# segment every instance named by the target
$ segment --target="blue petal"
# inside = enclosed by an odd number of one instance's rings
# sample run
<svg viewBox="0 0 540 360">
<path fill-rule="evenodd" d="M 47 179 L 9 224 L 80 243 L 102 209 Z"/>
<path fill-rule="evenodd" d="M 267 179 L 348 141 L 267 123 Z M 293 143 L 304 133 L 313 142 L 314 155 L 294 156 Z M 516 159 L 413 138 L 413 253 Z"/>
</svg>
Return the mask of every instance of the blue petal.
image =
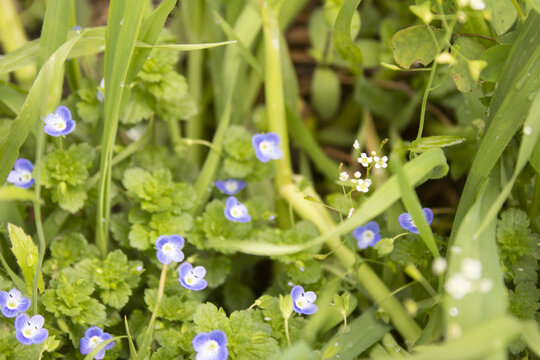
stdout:
<svg viewBox="0 0 540 360">
<path fill-rule="evenodd" d="M 313 304 L 309 304 L 309 305 L 305 307 L 302 309 L 302 313 L 306 315 L 311 315 L 317 312 L 318 310 L 318 309 L 317 305 Z"/>
<path fill-rule="evenodd" d="M 170 259 L 175 262 L 181 262 L 184 258 L 184 254 L 180 249 L 176 249 L 176 251 L 171 255 Z"/>
<path fill-rule="evenodd" d="M 0 291 L 0 306 L 5 306 L 9 295 L 8 294 L 8 293 L 4 291 Z"/>
<path fill-rule="evenodd" d="M 372 231 L 376 234 L 378 234 L 380 230 L 379 224 L 378 223 L 374 221 L 370 221 L 364 226 L 368 229 Z"/>
<path fill-rule="evenodd" d="M 194 350 L 197 352 L 201 351 L 204 347 L 206 343 L 210 340 L 208 333 L 202 333 L 198 334 L 193 338 L 192 343 Z"/>
<path fill-rule="evenodd" d="M 34 167 L 32 163 L 28 160 L 23 158 L 20 158 L 16 160 L 14 164 L 14 169 L 17 170 L 22 170 L 30 172 L 32 172 Z"/>
<path fill-rule="evenodd" d="M 185 242 L 183 237 L 179 235 L 174 234 L 169 237 L 169 242 L 176 245 L 178 249 L 182 249 L 184 245 Z"/>
<path fill-rule="evenodd" d="M 106 350 L 102 349 L 95 355 L 94 359 L 99 360 L 103 359 L 105 356 L 105 351 Z"/>
<path fill-rule="evenodd" d="M 157 238 L 155 243 L 156 249 L 161 250 L 163 246 L 164 245 L 169 242 L 169 237 L 166 235 L 162 235 Z"/>
<path fill-rule="evenodd" d="M 27 298 L 23 297 L 17 309 L 20 312 L 24 312 L 28 310 L 31 304 L 31 301 Z"/>
<path fill-rule="evenodd" d="M 6 306 L 2 306 L 1 309 L 1 313 L 7 318 L 12 318 L 16 316 L 20 313 L 20 311 L 16 309 L 10 309 Z"/>
<path fill-rule="evenodd" d="M 410 214 L 408 213 L 403 213 L 398 217 L 398 221 L 401 227 L 404 229 L 418 234 L 418 229 L 414 226 L 412 218 Z"/>
<path fill-rule="evenodd" d="M 316 301 L 317 297 L 317 295 L 312 291 L 307 291 L 309 292 L 305 292 L 304 295 L 305 298 L 308 302 L 313 303 Z"/>
<path fill-rule="evenodd" d="M 162 251 L 160 250 L 158 250 L 156 254 L 158 261 L 163 264 L 166 265 L 170 264 L 172 260 Z"/>
<path fill-rule="evenodd" d="M 80 341 L 80 350 L 81 354 L 86 355 L 91 352 L 91 351 L 93 348 L 93 346 L 91 346 L 90 338 L 86 337 L 82 337 Z"/>
<path fill-rule="evenodd" d="M 32 343 L 32 339 L 28 338 L 27 338 L 23 335 L 22 331 L 18 330 L 15 333 L 15 335 L 17 339 L 21 344 L 26 345 L 31 345 Z"/>
<path fill-rule="evenodd" d="M 103 334 L 103 330 L 100 328 L 96 326 L 92 326 L 85 331 L 85 337 L 89 339 L 94 336 L 96 336 L 101 337 Z"/>
<path fill-rule="evenodd" d="M 67 122 L 72 119 L 70 110 L 65 106 L 61 105 L 60 106 L 59 105 L 55 111 L 55 114 L 62 118 L 65 122 Z"/>
<path fill-rule="evenodd" d="M 304 290 L 302 286 L 298 285 L 296 285 L 291 290 L 290 296 L 292 297 L 293 305 L 299 297 L 304 293 Z"/>
<path fill-rule="evenodd" d="M 178 274 L 180 278 L 184 278 L 192 269 L 193 268 L 191 264 L 187 262 L 185 262 L 181 264 L 178 269 Z"/>
<path fill-rule="evenodd" d="M 220 347 L 220 348 L 216 357 L 216 360 L 226 360 L 228 357 L 228 351 L 227 347 Z"/>
<path fill-rule="evenodd" d="M 35 327 L 40 328 L 42 328 L 44 324 L 44 320 L 43 316 L 39 315 L 36 315 L 29 319 L 30 324 Z"/>
<path fill-rule="evenodd" d="M 103 342 L 104 341 L 108 340 L 112 338 L 112 335 L 108 333 L 104 333 L 102 337 Z M 112 342 L 108 344 L 102 349 L 107 350 L 108 350 L 114 347 L 115 343 L 113 340 Z"/>
<path fill-rule="evenodd" d="M 32 339 L 32 343 L 35 344 L 39 344 L 43 342 L 47 339 L 49 334 L 47 329 L 40 329 L 37 333 Z"/>
<path fill-rule="evenodd" d="M 65 135 L 69 134 L 75 130 L 76 126 L 76 125 L 75 121 L 71 120 L 70 120 L 66 122 L 66 127 L 63 131 L 63 134 L 61 135 Z"/>
<path fill-rule="evenodd" d="M 199 281 L 192 285 L 191 286 L 186 284 L 188 286 L 184 286 L 187 288 L 193 291 L 200 291 L 206 288 L 207 286 L 207 281 L 203 279 L 200 279 Z"/>
<path fill-rule="evenodd" d="M 231 196 L 227 198 L 226 203 L 226 208 L 230 208 L 239 204 L 241 204 L 240 203 L 236 197 L 232 196 Z"/>
<path fill-rule="evenodd" d="M 201 278 L 205 276 L 206 274 L 206 269 L 202 266 L 197 266 L 193 268 L 192 271 L 197 277 Z"/>
<path fill-rule="evenodd" d="M 49 134 L 48 135 L 56 137 L 64 135 L 64 131 L 62 130 L 58 130 L 51 126 L 47 124 L 46 124 L 43 129 L 45 133 Z"/>
<path fill-rule="evenodd" d="M 220 330 L 213 330 L 208 334 L 210 338 L 218 342 L 218 343 L 221 347 L 225 347 L 227 344 L 227 337 L 224 331 Z"/>
<path fill-rule="evenodd" d="M 16 330 L 22 331 L 23 329 L 29 321 L 30 320 L 27 314 L 22 313 L 17 316 L 14 323 Z"/>
<path fill-rule="evenodd" d="M 424 208 L 423 211 L 425 217 L 428 224 L 429 226 L 432 223 L 433 219 L 433 213 L 431 209 L 429 208 Z"/>
</svg>

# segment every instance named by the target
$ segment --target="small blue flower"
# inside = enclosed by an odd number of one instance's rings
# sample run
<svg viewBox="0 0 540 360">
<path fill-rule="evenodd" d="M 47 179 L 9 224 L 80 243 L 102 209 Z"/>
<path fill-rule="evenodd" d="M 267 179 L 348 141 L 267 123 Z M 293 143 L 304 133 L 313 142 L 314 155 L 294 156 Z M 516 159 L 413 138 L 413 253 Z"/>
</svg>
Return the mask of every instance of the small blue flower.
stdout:
<svg viewBox="0 0 540 360">
<path fill-rule="evenodd" d="M 247 207 L 239 202 L 236 197 L 230 196 L 226 202 L 226 207 L 224 211 L 225 216 L 228 220 L 236 222 L 242 222 L 242 223 L 251 221 L 251 216 L 249 215 Z"/>
<path fill-rule="evenodd" d="M 82 27 L 77 25 L 77 26 L 72 27 L 71 30 L 77 31 L 82 30 Z"/>
<path fill-rule="evenodd" d="M 357 239 L 359 249 L 364 249 L 368 247 L 372 247 L 376 245 L 379 240 L 381 240 L 381 237 L 379 233 L 379 227 L 378 223 L 374 221 L 369 221 L 366 225 L 356 228 L 353 232 L 354 237 Z"/>
<path fill-rule="evenodd" d="M 178 235 L 172 235 L 170 236 L 164 235 L 158 237 L 155 244 L 157 251 L 157 258 L 162 264 L 166 265 L 172 262 L 180 262 L 184 259 L 184 255 L 181 250 L 184 245 L 184 240 L 182 236 Z"/>
<path fill-rule="evenodd" d="M 29 309 L 31 303 L 29 299 L 22 296 L 21 292 L 17 289 L 13 288 L 8 292 L 0 291 L 0 305 L 1 311 L 4 316 L 8 318 L 12 318 L 16 316 L 20 313 L 22 313 Z"/>
<path fill-rule="evenodd" d="M 311 315 L 318 311 L 318 307 L 314 303 L 317 297 L 317 295 L 312 291 L 305 292 L 302 286 L 297 285 L 292 288 L 291 293 L 294 311 L 300 314 Z"/>
<path fill-rule="evenodd" d="M 237 193 L 243 189 L 246 185 L 245 181 L 234 179 L 229 179 L 225 180 L 217 180 L 215 184 L 218 189 L 222 192 L 228 195 L 233 195 Z"/>
<path fill-rule="evenodd" d="M 197 291 L 204 290 L 207 286 L 207 281 L 203 279 L 206 274 L 206 270 L 203 266 L 199 266 L 193 267 L 189 262 L 184 262 L 179 266 L 178 271 L 179 281 L 182 286 L 190 290 Z"/>
<path fill-rule="evenodd" d="M 228 358 L 227 337 L 223 331 L 219 330 L 214 330 L 207 333 L 200 333 L 195 336 L 192 341 L 193 348 L 197 353 L 195 360 L 224 360 Z"/>
<path fill-rule="evenodd" d="M 15 322 L 15 328 L 16 330 L 15 335 L 17 339 L 20 343 L 24 345 L 39 344 L 45 341 L 49 334 L 47 330 L 42 328 L 44 324 L 44 318 L 40 315 L 36 315 L 31 318 L 27 315 L 22 313 L 16 317 Z"/>
<path fill-rule="evenodd" d="M 265 163 L 271 160 L 275 160 L 281 158 L 282 154 L 281 150 L 279 148 L 280 138 L 278 134 L 271 132 L 264 134 L 257 134 L 252 137 L 252 144 L 255 150 L 255 153 L 257 157 L 261 162 Z"/>
<path fill-rule="evenodd" d="M 26 159 L 21 158 L 15 161 L 13 170 L 11 170 L 7 178 L 7 182 L 14 184 L 17 187 L 26 189 L 30 187 L 34 184 L 34 180 L 32 176 L 32 172 L 34 167 L 32 163 Z"/>
<path fill-rule="evenodd" d="M 399 216 L 398 221 L 399 223 L 402 228 L 416 234 L 419 234 L 419 232 L 414 221 L 409 213 L 403 213 Z M 432 210 L 428 208 L 424 208 L 423 211 L 426 220 L 428 224 L 428 225 L 432 223 L 433 219 L 433 214 Z"/>
<path fill-rule="evenodd" d="M 85 336 L 80 340 L 80 350 L 81 354 L 86 355 L 90 353 L 93 349 L 101 343 L 107 340 L 112 338 L 112 335 L 103 331 L 102 329 L 96 326 L 88 328 L 85 332 Z M 115 345 L 114 341 L 109 343 L 95 355 L 94 359 L 98 360 L 103 359 L 105 355 L 105 351 L 111 349 Z"/>
<path fill-rule="evenodd" d="M 45 125 L 43 130 L 49 135 L 57 137 L 62 135 L 66 135 L 75 130 L 76 124 L 72 119 L 71 114 L 68 108 L 62 105 L 56 109 L 54 113 L 47 115 L 44 119 Z"/>
</svg>

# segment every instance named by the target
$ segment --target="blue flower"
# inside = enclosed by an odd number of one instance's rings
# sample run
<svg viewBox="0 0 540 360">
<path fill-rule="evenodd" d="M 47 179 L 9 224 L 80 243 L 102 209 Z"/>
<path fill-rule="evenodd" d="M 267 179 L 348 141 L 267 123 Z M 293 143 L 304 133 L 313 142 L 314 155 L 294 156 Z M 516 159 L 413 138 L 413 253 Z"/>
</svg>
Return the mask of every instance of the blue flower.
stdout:
<svg viewBox="0 0 540 360">
<path fill-rule="evenodd" d="M 49 334 L 47 330 L 42 328 L 44 323 L 44 318 L 40 315 L 36 315 L 31 318 L 27 315 L 22 313 L 16 317 L 15 322 L 15 327 L 16 331 L 15 335 L 17 339 L 20 343 L 24 345 L 39 344 L 45 341 Z"/>
<path fill-rule="evenodd" d="M 22 296 L 21 292 L 14 288 L 8 292 L 0 291 L 0 305 L 1 311 L 4 316 L 8 318 L 12 318 L 16 316 L 20 313 L 22 313 L 29 309 L 31 303 L 29 299 Z"/>
<path fill-rule="evenodd" d="M 356 228 L 353 232 L 354 237 L 357 239 L 359 249 L 364 249 L 371 246 L 372 248 L 381 238 L 379 231 L 379 227 L 378 223 L 374 221 L 369 221 L 366 225 Z"/>
<path fill-rule="evenodd" d="M 62 135 L 66 135 L 75 130 L 76 124 L 72 119 L 71 114 L 68 108 L 61 105 L 56 109 L 54 113 L 47 115 L 44 119 L 45 125 L 43 130 L 49 135 L 57 137 Z"/>
<path fill-rule="evenodd" d="M 265 163 L 271 160 L 275 160 L 281 158 L 282 154 L 281 150 L 279 148 L 280 138 L 278 134 L 271 132 L 264 134 L 257 134 L 252 137 L 252 144 L 255 150 L 255 153 L 257 157 L 261 162 Z"/>
<path fill-rule="evenodd" d="M 409 213 L 403 213 L 399 216 L 398 221 L 399 223 L 402 228 L 416 234 L 419 234 L 419 232 L 414 221 Z M 423 211 L 426 220 L 428 224 L 428 225 L 432 223 L 433 219 L 433 214 L 432 210 L 428 208 L 424 208 Z"/>
<path fill-rule="evenodd" d="M 214 330 L 207 333 L 200 333 L 195 336 L 192 341 L 193 348 L 197 353 L 195 360 L 224 360 L 228 358 L 227 337 L 223 331 L 219 330 Z"/>
<path fill-rule="evenodd" d="M 179 281 L 182 286 L 190 290 L 197 291 L 204 290 L 207 286 L 207 281 L 203 279 L 206 274 L 206 270 L 203 266 L 199 266 L 193 267 L 190 263 L 184 262 L 179 266 L 178 271 Z"/>
<path fill-rule="evenodd" d="M 34 167 L 30 161 L 26 159 L 21 158 L 16 160 L 14 164 L 14 169 L 10 171 L 6 181 L 13 184 L 17 187 L 26 189 L 30 187 L 34 184 L 34 180 L 32 176 L 32 172 Z"/>
<path fill-rule="evenodd" d="M 184 259 L 184 255 L 181 250 L 184 245 L 184 240 L 182 236 L 178 235 L 172 235 L 170 236 L 164 235 L 158 237 L 155 244 L 157 251 L 157 258 L 162 264 L 166 265 L 172 262 L 180 262 Z"/>
<path fill-rule="evenodd" d="M 80 340 L 80 350 L 81 354 L 86 355 L 90 353 L 93 349 L 101 343 L 107 340 L 112 338 L 112 335 L 103 331 L 102 329 L 96 326 L 88 328 L 85 332 L 85 336 Z M 98 360 L 103 359 L 105 355 L 105 351 L 110 349 L 115 345 L 114 341 L 109 343 L 105 346 L 95 355 L 94 359 Z"/>
<path fill-rule="evenodd" d="M 251 221 L 251 216 L 249 215 L 247 207 L 239 202 L 236 197 L 230 196 L 226 202 L 226 207 L 224 211 L 225 216 L 228 220 L 236 222 L 247 222 Z"/>
<path fill-rule="evenodd" d="M 318 307 L 314 303 L 317 297 L 317 295 L 312 291 L 305 292 L 302 286 L 297 285 L 292 288 L 291 293 L 294 311 L 300 314 L 312 315 L 318 311 Z"/>
<path fill-rule="evenodd" d="M 226 180 L 217 180 L 215 184 L 218 189 L 222 192 L 228 195 L 233 195 L 237 193 L 243 189 L 246 185 L 245 181 L 233 179 L 228 179 Z"/>
</svg>

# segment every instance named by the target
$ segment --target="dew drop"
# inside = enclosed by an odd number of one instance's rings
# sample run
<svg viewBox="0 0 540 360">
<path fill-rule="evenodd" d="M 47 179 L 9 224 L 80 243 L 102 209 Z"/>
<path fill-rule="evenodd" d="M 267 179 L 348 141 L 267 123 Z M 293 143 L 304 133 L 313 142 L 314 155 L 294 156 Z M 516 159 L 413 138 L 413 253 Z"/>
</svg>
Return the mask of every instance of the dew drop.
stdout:
<svg viewBox="0 0 540 360">
<path fill-rule="evenodd" d="M 123 26 L 124 22 L 124 19 L 122 18 L 119 24 L 121 25 L 119 26 Z"/>
<path fill-rule="evenodd" d="M 531 135 L 533 131 L 531 127 L 532 126 L 527 125 L 525 126 L 524 126 L 523 130 L 523 134 L 526 136 Z"/>
<path fill-rule="evenodd" d="M 120 82 L 120 87 L 124 87 L 125 86 L 124 82 Z"/>
<path fill-rule="evenodd" d="M 27 260 L 26 258 L 27 265 L 31 267 L 32 266 L 36 263 L 36 256 L 34 254 L 31 254 L 27 255 Z"/>
</svg>

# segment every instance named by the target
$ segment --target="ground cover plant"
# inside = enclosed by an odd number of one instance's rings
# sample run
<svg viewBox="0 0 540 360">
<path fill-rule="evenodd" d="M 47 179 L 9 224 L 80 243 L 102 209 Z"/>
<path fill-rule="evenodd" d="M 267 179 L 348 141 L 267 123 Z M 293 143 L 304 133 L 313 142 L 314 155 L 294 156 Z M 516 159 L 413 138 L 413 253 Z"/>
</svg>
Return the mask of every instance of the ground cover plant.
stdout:
<svg viewBox="0 0 540 360">
<path fill-rule="evenodd" d="M 540 3 L 536 0 L 365 0 L 204 0 L 9 1 L 0 1 L 0 152 L 0 359 L 370 359 L 537 359 L 540 355 L 538 264 L 540 187 Z"/>
</svg>

